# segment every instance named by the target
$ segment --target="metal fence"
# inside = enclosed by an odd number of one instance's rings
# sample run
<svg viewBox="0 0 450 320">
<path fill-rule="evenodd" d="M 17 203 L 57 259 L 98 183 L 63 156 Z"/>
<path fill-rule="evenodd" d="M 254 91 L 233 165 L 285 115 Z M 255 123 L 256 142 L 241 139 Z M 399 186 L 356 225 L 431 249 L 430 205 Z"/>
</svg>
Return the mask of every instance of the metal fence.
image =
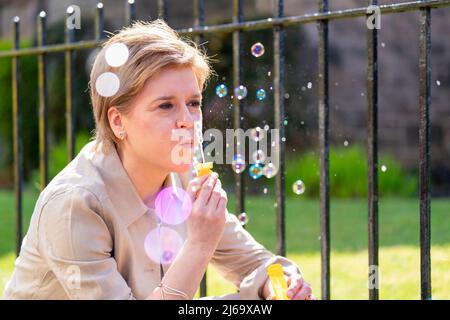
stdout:
<svg viewBox="0 0 450 320">
<path fill-rule="evenodd" d="M 308 23 L 318 23 L 318 115 L 320 162 L 320 209 L 321 281 L 322 299 L 330 299 L 330 238 L 329 139 L 329 21 L 369 16 L 368 7 L 363 7 L 329 12 L 329 0 L 318 0 L 318 13 L 295 16 L 284 16 L 284 0 L 275 0 L 276 10 L 273 17 L 263 20 L 243 21 L 243 0 L 233 0 L 232 23 L 205 26 L 204 0 L 194 0 L 194 27 L 178 30 L 180 34 L 193 36 L 197 42 L 201 43 L 204 35 L 218 33 L 232 33 L 233 61 L 233 86 L 237 87 L 243 81 L 243 33 L 250 30 L 273 29 L 274 97 L 274 113 L 275 127 L 280 133 L 279 137 L 283 137 L 285 112 L 284 100 L 285 80 L 285 28 Z M 102 2 L 96 5 L 95 40 L 74 42 L 74 29 L 66 28 L 64 44 L 46 45 L 46 13 L 41 11 L 38 18 L 38 47 L 20 49 L 20 17 L 13 18 L 13 50 L 0 52 L 0 58 L 12 58 L 12 77 L 14 180 L 16 205 L 16 253 L 19 254 L 22 237 L 22 202 L 23 161 L 20 87 L 21 83 L 20 58 L 27 55 L 38 56 L 40 184 L 42 189 L 48 184 L 47 102 L 47 85 L 46 62 L 49 53 L 65 52 L 65 68 L 67 151 L 69 162 L 75 155 L 75 113 L 73 79 L 74 69 L 74 51 L 98 47 L 104 40 L 104 8 Z M 380 14 L 394 14 L 411 11 L 420 11 L 419 22 L 420 33 L 418 113 L 419 121 L 419 149 L 420 253 L 421 299 L 431 299 L 430 220 L 430 123 L 431 87 L 430 82 L 431 10 L 450 6 L 450 0 L 423 0 L 379 6 Z M 378 57 L 378 28 L 367 28 L 367 88 L 368 136 L 367 143 L 368 165 L 368 275 L 369 281 L 377 280 L 378 254 Z M 279 172 L 276 176 L 276 220 L 277 254 L 286 255 L 285 222 L 285 142 L 280 140 L 280 159 Z M 236 175 L 236 212 L 244 212 L 244 181 L 242 175 Z M 234 96 L 234 128 L 240 128 L 244 109 L 244 101 Z M 129 24 L 136 19 L 135 0 L 127 0 L 125 4 L 125 23 Z M 158 17 L 167 19 L 168 0 L 158 0 Z M 369 287 L 369 299 L 379 299 L 379 290 L 377 286 Z M 206 295 L 206 282 L 204 278 L 200 287 L 200 295 Z M 367 6 L 377 6 L 379 0 L 367 0 Z M 68 11 L 68 17 L 73 13 Z"/>
</svg>

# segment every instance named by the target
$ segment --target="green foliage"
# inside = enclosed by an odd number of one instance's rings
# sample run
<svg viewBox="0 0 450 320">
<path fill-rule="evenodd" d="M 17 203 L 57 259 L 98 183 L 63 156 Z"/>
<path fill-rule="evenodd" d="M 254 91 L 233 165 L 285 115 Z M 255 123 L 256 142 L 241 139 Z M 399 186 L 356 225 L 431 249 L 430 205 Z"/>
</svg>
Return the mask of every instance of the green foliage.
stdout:
<svg viewBox="0 0 450 320">
<path fill-rule="evenodd" d="M 367 197 L 367 157 L 365 149 L 357 145 L 348 147 L 330 148 L 330 193 L 332 197 Z M 411 197 L 417 195 L 417 175 L 406 172 L 396 160 L 388 154 L 380 154 L 378 175 L 379 181 L 379 195 L 384 196 L 388 195 L 393 196 Z M 303 181 L 306 187 L 305 196 L 317 197 L 319 193 L 320 180 L 319 155 L 313 152 L 309 152 L 300 156 L 292 157 L 288 157 L 286 165 L 286 181 L 287 195 L 293 195 L 292 188 L 293 183 L 299 179 Z M 382 166 L 386 166 L 386 171 L 381 170 Z"/>
<path fill-rule="evenodd" d="M 56 145 L 50 148 L 49 153 L 49 181 L 55 177 L 68 163 L 67 152 L 67 144 L 65 138 Z M 78 154 L 84 145 L 90 141 L 90 137 L 87 133 L 81 133 L 76 136 L 76 154 Z M 31 176 L 30 182 L 35 189 L 39 190 L 39 180 L 40 182 L 39 173 L 39 168 L 36 168 L 33 172 Z"/>
<path fill-rule="evenodd" d="M 37 163 L 38 157 L 33 155 L 38 155 L 38 124 L 37 117 L 38 113 L 37 82 L 37 57 L 25 56 L 19 59 L 21 68 L 20 79 L 20 93 L 22 117 L 21 116 L 23 139 L 23 159 L 25 178 L 27 174 Z M 12 166 L 13 158 L 13 148 L 12 144 L 13 138 L 12 132 L 13 128 L 12 113 L 12 64 L 10 58 L 3 58 L 1 62 L 0 73 L 0 141 L 1 143 L 0 152 L 3 153 L 0 159 L 0 168 L 8 167 Z M 0 41 L 0 51 L 11 49 L 11 42 Z M 22 48 L 31 47 L 31 42 L 27 40 L 21 43 Z"/>
</svg>

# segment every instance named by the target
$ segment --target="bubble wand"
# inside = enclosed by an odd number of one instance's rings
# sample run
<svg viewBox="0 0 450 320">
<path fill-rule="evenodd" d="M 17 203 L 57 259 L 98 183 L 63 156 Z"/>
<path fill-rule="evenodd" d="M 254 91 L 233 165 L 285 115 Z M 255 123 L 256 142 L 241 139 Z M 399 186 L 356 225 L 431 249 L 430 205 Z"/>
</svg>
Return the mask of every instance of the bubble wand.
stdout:
<svg viewBox="0 0 450 320">
<path fill-rule="evenodd" d="M 202 145 L 203 139 L 202 135 L 201 122 L 196 122 L 195 125 L 195 133 L 197 137 L 199 151 L 200 151 L 202 163 L 196 163 L 194 166 L 198 176 L 208 175 L 212 173 L 213 166 L 213 162 L 205 162 L 205 159 L 203 150 Z"/>
</svg>

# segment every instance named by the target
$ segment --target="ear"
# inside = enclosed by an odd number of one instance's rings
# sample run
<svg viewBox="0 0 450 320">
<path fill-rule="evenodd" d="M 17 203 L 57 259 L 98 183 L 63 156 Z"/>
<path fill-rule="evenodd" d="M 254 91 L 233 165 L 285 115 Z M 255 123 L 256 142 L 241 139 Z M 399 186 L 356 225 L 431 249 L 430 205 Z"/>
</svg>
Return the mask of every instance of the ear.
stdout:
<svg viewBox="0 0 450 320">
<path fill-rule="evenodd" d="M 110 126 L 116 137 L 119 137 L 119 133 L 123 131 L 124 129 L 124 125 L 122 115 L 115 106 L 112 106 L 108 109 L 107 114 Z"/>
</svg>

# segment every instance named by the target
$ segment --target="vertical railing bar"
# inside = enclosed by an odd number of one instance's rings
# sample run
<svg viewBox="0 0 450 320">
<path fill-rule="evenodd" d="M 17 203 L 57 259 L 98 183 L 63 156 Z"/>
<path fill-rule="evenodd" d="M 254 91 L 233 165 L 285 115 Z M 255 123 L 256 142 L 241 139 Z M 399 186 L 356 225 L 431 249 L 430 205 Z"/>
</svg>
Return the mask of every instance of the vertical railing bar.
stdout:
<svg viewBox="0 0 450 320">
<path fill-rule="evenodd" d="M 105 37 L 104 30 L 104 7 L 102 2 L 98 2 L 96 7 L 97 7 L 96 11 L 95 20 L 95 37 L 97 40 L 101 40 Z"/>
<path fill-rule="evenodd" d="M 421 284 L 421 299 L 431 299 L 431 268 L 430 245 L 431 234 L 430 225 L 431 206 L 430 203 L 430 136 L 431 132 L 430 125 L 431 89 L 431 66 L 430 61 L 431 39 L 431 8 L 420 8 L 420 25 L 419 48 L 419 132 L 419 186 L 420 208 L 420 262 Z"/>
<path fill-rule="evenodd" d="M 378 300 L 379 296 L 378 279 L 379 273 L 378 267 L 379 263 L 378 250 L 379 246 L 378 239 L 378 31 L 376 27 L 372 29 L 368 28 L 367 35 L 368 64 L 367 73 L 367 92 L 368 114 L 368 185 L 368 234 L 369 290 L 369 300 Z M 378 0 L 369 0 L 369 5 L 378 6 Z"/>
<path fill-rule="evenodd" d="M 158 0 L 158 18 L 162 19 L 167 22 L 168 16 L 168 5 L 167 0 Z"/>
<path fill-rule="evenodd" d="M 67 147 L 67 151 L 68 163 L 74 158 L 75 154 L 75 110 L 73 92 L 73 77 L 74 71 L 73 54 L 73 50 L 65 50 L 65 79 L 66 101 L 66 131 Z M 65 35 L 65 39 L 66 43 L 70 43 L 74 42 L 74 28 L 70 28 L 66 25 Z M 67 10 L 68 17 L 73 11 L 73 9 L 70 5 Z"/>
<path fill-rule="evenodd" d="M 136 20 L 136 15 L 135 0 L 127 0 L 126 5 L 126 11 L 125 9 L 126 15 L 126 21 L 127 25 L 131 25 L 134 20 Z"/>
<path fill-rule="evenodd" d="M 285 226 L 285 138 L 285 131 L 283 122 L 285 119 L 285 106 L 284 102 L 285 80 L 285 29 L 281 26 L 274 26 L 273 32 L 274 58 L 274 119 L 275 129 L 279 130 L 278 142 L 279 148 L 279 164 L 278 173 L 276 176 L 276 230 L 277 246 L 276 251 L 278 255 L 286 255 Z M 276 11 L 275 18 L 281 18 L 284 14 L 284 0 L 276 0 Z"/>
<path fill-rule="evenodd" d="M 204 0 L 195 0 L 194 3 L 194 26 L 198 27 L 199 26 L 204 26 L 205 22 L 204 11 Z M 200 286 L 200 296 L 203 297 L 207 295 L 207 273 L 205 270 L 205 273 L 201 281 Z M 195 39 L 196 44 L 200 46 L 203 42 L 205 37 L 201 34 L 200 34 L 196 36 L 195 37 L 194 41 Z"/>
<path fill-rule="evenodd" d="M 318 22 L 319 35 L 318 54 L 319 75 L 318 84 L 318 93 L 319 137 L 320 159 L 320 212 L 321 242 L 321 281 L 322 299 L 326 300 L 330 299 L 330 212 L 329 193 L 329 76 L 329 60 L 328 25 L 328 21 L 324 20 Z M 319 11 L 324 12 L 328 11 L 328 0 L 319 0 Z"/>
<path fill-rule="evenodd" d="M 47 134 L 48 128 L 47 111 L 48 107 L 47 84 L 46 59 L 46 53 L 38 54 L 38 76 L 39 98 L 39 149 L 40 187 L 41 192 L 48 183 L 48 145 Z M 46 12 L 41 11 L 38 18 L 38 24 L 37 28 L 38 32 L 38 46 L 42 47 L 46 45 Z"/>
<path fill-rule="evenodd" d="M 233 31 L 232 47 L 233 53 L 233 88 L 235 88 L 242 84 L 243 78 L 243 66 L 242 68 L 243 61 L 243 36 L 241 30 Z M 235 196 L 236 213 L 239 214 L 245 211 L 244 179 L 242 174 L 235 173 L 235 177 L 236 197 Z M 233 121 L 234 129 L 236 130 L 241 128 L 241 118 L 243 115 L 244 104 L 243 100 L 239 100 L 235 94 L 233 100 L 234 109 L 233 110 Z M 243 21 L 243 17 L 242 0 L 233 0 L 233 11 L 232 20 L 234 23 Z M 245 157 L 245 149 L 244 151 L 244 159 Z"/>
<path fill-rule="evenodd" d="M 22 240 L 22 197 L 23 163 L 22 123 L 21 100 L 20 96 L 21 76 L 20 57 L 12 57 L 12 98 L 13 108 L 12 112 L 13 120 L 13 142 L 14 164 L 14 179 L 15 201 L 16 239 L 16 249 L 15 247 L 16 256 L 19 256 Z M 17 51 L 20 47 L 20 19 L 17 15 L 13 20 L 13 46 Z"/>
<path fill-rule="evenodd" d="M 201 27 L 205 26 L 204 5 L 204 0 L 194 0 L 194 26 L 197 27 Z M 199 45 L 203 44 L 204 39 L 204 35 L 203 34 L 199 34 L 195 36 L 195 42 Z"/>
</svg>

